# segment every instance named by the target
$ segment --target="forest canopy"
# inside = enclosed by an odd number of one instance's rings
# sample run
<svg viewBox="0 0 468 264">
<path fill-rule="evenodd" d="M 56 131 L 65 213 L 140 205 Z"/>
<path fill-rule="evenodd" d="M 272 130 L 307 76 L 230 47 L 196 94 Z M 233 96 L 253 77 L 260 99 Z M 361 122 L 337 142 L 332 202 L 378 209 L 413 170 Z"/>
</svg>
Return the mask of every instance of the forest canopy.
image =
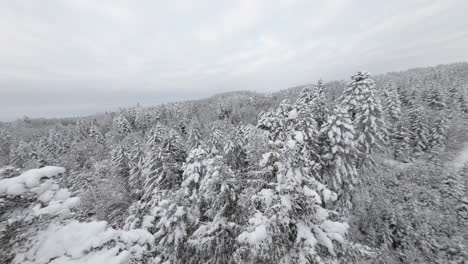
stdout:
<svg viewBox="0 0 468 264">
<path fill-rule="evenodd" d="M 468 262 L 468 198 L 466 194 L 468 179 L 468 63 L 457 63 L 372 76 L 361 70 L 345 81 L 318 81 L 312 84 L 267 94 L 244 91 L 217 95 L 206 99 L 163 104 L 152 107 L 136 106 L 87 117 L 48 119 L 31 119 L 27 117 L 0 125 L 0 259 L 8 263 L 272 263 L 463 263 Z"/>
</svg>

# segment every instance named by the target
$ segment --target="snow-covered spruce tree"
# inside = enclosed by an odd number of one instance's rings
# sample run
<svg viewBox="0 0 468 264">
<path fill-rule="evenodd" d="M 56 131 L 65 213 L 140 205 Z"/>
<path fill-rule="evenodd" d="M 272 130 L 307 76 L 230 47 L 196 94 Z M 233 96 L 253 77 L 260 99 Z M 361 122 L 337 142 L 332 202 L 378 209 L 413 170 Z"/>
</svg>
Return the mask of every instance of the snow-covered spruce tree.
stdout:
<svg viewBox="0 0 468 264">
<path fill-rule="evenodd" d="M 12 165 L 19 168 L 24 168 L 37 167 L 37 158 L 38 160 L 36 148 L 30 143 L 20 140 L 16 146 L 12 146 L 12 148 L 10 154 L 10 165 Z M 44 152 L 42 156 L 48 155 L 47 154 L 47 152 Z"/>
<path fill-rule="evenodd" d="M 224 157 L 226 161 L 227 165 L 229 165 L 234 170 L 246 168 L 247 166 L 247 156 L 245 148 L 246 142 L 246 138 L 241 129 L 238 127 L 233 131 L 226 141 L 224 147 Z"/>
<path fill-rule="evenodd" d="M 394 132 L 391 139 L 391 143 L 394 153 L 394 159 L 402 161 L 408 161 L 411 145 L 410 146 L 411 141 L 410 137 L 411 135 L 406 125 L 401 121 L 396 124 Z"/>
<path fill-rule="evenodd" d="M 10 155 L 10 160 L 9 164 L 15 167 L 22 168 L 23 168 L 25 161 L 23 155 L 25 154 L 17 147 L 15 147 L 11 150 Z"/>
<path fill-rule="evenodd" d="M 197 127 L 193 127 L 189 130 L 188 143 L 188 148 L 191 149 L 197 148 L 202 144 L 204 144 L 201 133 Z"/>
<path fill-rule="evenodd" d="M 131 205 L 129 209 L 130 212 L 125 224 L 126 229 L 142 228 L 143 217 L 148 214 L 149 206 L 146 205 L 152 197 L 152 192 L 155 188 L 155 184 L 161 165 L 160 152 L 164 138 L 162 137 L 169 132 L 166 128 L 158 124 L 155 128 L 152 128 L 148 136 L 146 143 L 140 171 L 135 171 L 135 174 L 130 176 L 133 183 L 140 184 L 141 189 L 138 193 L 139 200 Z"/>
<path fill-rule="evenodd" d="M 96 142 L 100 144 L 105 145 L 105 139 L 102 133 L 97 126 L 93 124 L 89 129 L 89 137 L 96 141 Z"/>
<path fill-rule="evenodd" d="M 430 147 L 431 149 L 444 148 L 446 143 L 448 126 L 447 123 L 447 119 L 448 119 L 445 114 L 446 113 L 440 113 L 438 116 L 434 117 L 431 128 L 430 129 L 430 137 L 429 141 Z"/>
<path fill-rule="evenodd" d="M 194 251 L 196 257 L 192 260 L 189 259 L 186 263 L 194 263 L 222 264 L 233 263 L 233 255 L 238 246 L 237 237 L 240 234 L 238 222 L 242 219 L 243 210 L 239 205 L 238 200 L 242 184 L 236 177 L 233 171 L 225 164 L 224 159 L 220 156 L 206 160 L 206 175 L 201 178 L 199 190 L 199 202 L 200 214 L 199 223 L 188 240 L 188 244 Z"/>
<path fill-rule="evenodd" d="M 247 160 L 249 161 L 249 166 L 256 166 L 257 161 L 261 159 L 262 154 L 266 152 L 268 147 L 268 135 L 267 131 L 259 129 L 254 126 L 250 124 L 245 126 L 240 126 L 246 136 L 246 142 L 247 142 L 245 147 L 247 156 Z"/>
<path fill-rule="evenodd" d="M 89 137 L 89 125 L 83 120 L 77 120 L 75 124 L 75 140 L 79 142 Z"/>
<path fill-rule="evenodd" d="M 128 155 L 125 149 L 122 145 L 118 145 L 112 150 L 111 155 L 111 159 L 112 157 L 111 164 L 115 175 L 126 182 L 128 181 L 130 168 Z"/>
<path fill-rule="evenodd" d="M 208 141 L 209 151 L 211 155 L 215 156 L 222 153 L 223 152 L 224 142 L 225 139 L 223 133 L 221 129 L 217 127 L 213 127 L 212 126 L 210 135 Z"/>
<path fill-rule="evenodd" d="M 288 116 L 288 125 L 293 127 L 294 130 L 302 133 L 303 138 L 298 138 L 298 140 L 302 140 L 304 144 L 302 151 L 303 156 L 309 163 L 308 165 L 315 175 L 320 171 L 323 164 L 320 156 L 320 152 L 322 151 L 321 147 L 319 144 L 319 127 L 314 117 L 315 112 L 314 107 L 314 100 L 307 103 L 303 101 L 297 100 L 294 105 L 293 109 Z"/>
<path fill-rule="evenodd" d="M 402 115 L 401 104 L 399 97 L 396 91 L 392 91 L 390 87 L 387 89 L 385 89 L 383 94 L 384 98 L 384 109 L 388 131 L 388 142 L 390 147 L 393 151 L 394 159 L 406 160 L 408 158 L 409 148 L 409 133 L 402 119 Z"/>
<path fill-rule="evenodd" d="M 162 163 L 162 167 L 159 175 L 157 180 L 159 188 L 164 189 L 170 189 L 174 188 L 179 187 L 182 180 L 182 164 L 186 158 L 186 153 L 183 149 L 178 140 L 177 137 L 173 136 L 164 140 L 162 144 L 160 153 L 159 155 Z"/>
<path fill-rule="evenodd" d="M 276 116 L 271 114 L 261 116 L 258 126 L 264 129 L 270 128 L 270 132 L 283 137 L 273 136 L 271 141 L 272 155 L 265 155 L 265 160 L 269 157 L 275 157 L 273 166 L 277 168 L 271 171 L 273 177 L 264 177 L 272 181 L 262 185 L 266 187 L 259 190 L 252 199 L 256 206 L 252 206 L 251 216 L 248 227 L 238 237 L 238 241 L 244 245 L 236 251 L 236 260 L 240 263 L 327 263 L 337 259 L 342 253 L 346 243 L 345 236 L 348 226 L 344 223 L 335 222 L 330 220 L 331 212 L 321 205 L 333 203 L 337 197 L 335 193 L 329 190 L 316 179 L 320 179 L 304 152 L 307 142 L 306 130 L 295 130 L 302 128 L 298 124 L 301 118 L 295 107 L 286 115 L 280 111 L 286 108 L 282 107 Z M 270 124 L 285 124 L 284 127 L 268 125 Z M 269 162 L 261 162 L 269 167 Z"/>
<path fill-rule="evenodd" d="M 444 199 L 444 206 L 448 211 L 452 212 L 455 210 L 457 217 L 457 223 L 460 227 L 464 228 L 468 227 L 467 221 L 468 219 L 468 199 L 466 195 L 466 187 L 463 181 L 463 177 L 466 177 L 466 171 L 462 170 L 459 172 L 450 172 L 443 176 L 443 178 L 440 183 L 441 184 L 440 189 L 441 194 Z"/>
<path fill-rule="evenodd" d="M 401 85 L 397 85 L 397 93 L 400 101 L 402 105 L 402 107 L 408 107 L 409 103 L 409 97 L 410 91 L 404 86 L 400 84 Z"/>
<path fill-rule="evenodd" d="M 380 148 L 380 144 L 385 142 L 384 138 L 387 132 L 386 124 L 383 115 L 382 107 L 379 99 L 375 94 L 375 84 L 373 80 L 369 78 L 369 73 L 365 72 L 358 72 L 357 74 L 351 77 L 351 81 L 347 86 L 342 97 L 341 108 L 348 112 L 353 123 L 354 124 L 356 140 L 359 148 L 359 162 L 355 165 L 360 168 L 369 163 L 372 163 L 371 155 L 375 150 Z"/>
<path fill-rule="evenodd" d="M 313 97 L 311 104 L 312 108 L 311 110 L 313 117 L 315 120 L 317 124 L 318 129 L 320 129 L 325 122 L 326 124 L 327 118 L 328 120 L 329 110 L 327 104 L 327 100 L 325 94 L 325 88 L 326 88 L 322 80 L 319 80 L 315 86 Z"/>
<path fill-rule="evenodd" d="M 261 129 L 269 131 L 268 136 L 271 142 L 275 142 L 277 141 L 280 145 L 286 138 L 285 131 L 286 129 L 288 117 L 291 113 L 296 116 L 298 115 L 297 109 L 292 112 L 293 108 L 289 100 L 283 100 L 277 109 L 265 112 L 260 113 L 259 115 L 257 127 Z"/>
<path fill-rule="evenodd" d="M 237 206 L 237 197 L 239 192 L 238 183 L 229 167 L 225 165 L 221 156 L 210 157 L 203 147 L 199 146 L 191 151 L 187 158 L 183 175 L 184 179 L 179 190 L 171 197 L 160 202 L 155 210 L 155 236 L 157 247 L 154 263 L 232 263 L 232 254 L 236 250 L 238 229 L 234 221 L 238 219 L 239 210 Z"/>
<path fill-rule="evenodd" d="M 447 108 L 447 106 L 445 102 L 445 97 L 443 93 L 442 88 L 437 86 L 432 86 L 428 93 L 427 92 L 427 96 L 426 100 L 429 106 L 432 110 L 440 111 Z"/>
<path fill-rule="evenodd" d="M 144 110 L 142 107 L 138 106 L 137 106 L 135 110 L 135 128 L 139 130 L 145 131 L 146 129 L 150 128 L 151 122 L 151 116 L 149 112 Z"/>
<path fill-rule="evenodd" d="M 409 110 L 409 116 L 411 139 L 411 144 L 413 151 L 417 153 L 421 153 L 427 151 L 429 146 L 429 130 L 427 122 L 426 113 L 423 107 L 416 104 L 412 106 Z"/>
<path fill-rule="evenodd" d="M 384 109 L 385 115 L 390 124 L 394 125 L 395 124 L 401 119 L 401 113 L 402 115 L 401 107 L 401 103 L 398 94 L 394 91 L 386 89 L 385 88 L 383 95 L 385 100 L 384 101 Z"/>
<path fill-rule="evenodd" d="M 358 145 L 355 139 L 355 129 L 347 111 L 339 106 L 338 105 L 335 109 L 333 114 L 329 116 L 327 123 L 323 127 L 320 133 L 324 136 L 325 140 L 324 144 L 325 148 L 322 158 L 325 164 L 322 171 L 324 180 L 329 188 L 341 195 L 345 194 L 349 195 L 353 191 L 355 186 L 358 182 L 358 175 L 356 167 L 356 163 L 358 162 Z"/>
<path fill-rule="evenodd" d="M 130 169 L 129 172 L 128 185 L 132 196 L 137 199 L 141 198 L 142 191 L 143 187 L 143 181 L 142 174 L 144 158 L 144 154 L 138 146 L 133 152 L 131 157 L 129 161 L 129 165 Z"/>
<path fill-rule="evenodd" d="M 197 259 L 187 242 L 190 235 L 194 230 L 198 224 L 200 219 L 200 198 L 199 193 L 200 183 L 206 174 L 206 161 L 208 154 L 201 146 L 193 149 L 189 153 L 184 168 L 183 175 L 184 179 L 180 187 L 171 199 L 162 200 L 154 210 L 154 219 L 157 232 L 155 233 L 156 245 L 156 250 L 154 260 L 155 263 L 188 263 Z"/>
<path fill-rule="evenodd" d="M 132 131 L 132 127 L 130 123 L 127 119 L 123 114 L 121 114 L 114 118 L 113 122 L 114 126 L 120 134 L 125 135 L 127 135 L 131 133 Z"/>
<path fill-rule="evenodd" d="M 63 131 L 60 132 L 56 130 L 50 130 L 47 138 L 45 141 L 45 150 L 50 159 L 51 159 L 56 163 L 57 163 L 57 159 L 64 154 L 70 149 L 70 146 L 68 140 L 66 139 Z"/>
<path fill-rule="evenodd" d="M 146 153 L 142 174 L 144 182 L 142 196 L 136 209 L 131 209 L 135 212 L 127 219 L 126 227 L 141 227 L 153 232 L 155 231 L 154 221 L 156 210 L 161 202 L 165 200 L 172 200 L 175 193 L 180 187 L 182 180 L 182 164 L 185 160 L 186 156 L 185 152 L 179 142 L 179 139 L 174 134 L 164 138 L 160 144 L 151 146 L 151 142 L 149 149 Z M 152 219 L 150 222 L 148 219 Z"/>
<path fill-rule="evenodd" d="M 200 198 L 199 193 L 200 183 L 205 176 L 207 172 L 207 160 L 208 154 L 205 150 L 206 146 L 200 145 L 191 150 L 188 155 L 184 168 L 183 177 L 184 179 L 181 185 L 181 190 L 184 196 L 188 198 L 188 200 L 193 201 L 198 207 Z"/>
</svg>

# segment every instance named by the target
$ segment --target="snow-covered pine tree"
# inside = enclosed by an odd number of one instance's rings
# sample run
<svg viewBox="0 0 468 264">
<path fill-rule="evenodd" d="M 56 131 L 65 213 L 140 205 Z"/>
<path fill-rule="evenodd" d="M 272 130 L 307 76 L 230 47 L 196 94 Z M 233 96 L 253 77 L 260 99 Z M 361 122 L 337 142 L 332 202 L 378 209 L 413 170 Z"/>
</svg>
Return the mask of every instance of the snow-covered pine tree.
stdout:
<svg viewBox="0 0 468 264">
<path fill-rule="evenodd" d="M 128 182 L 130 168 L 128 154 L 127 156 L 127 152 L 125 149 L 122 145 L 118 145 L 116 146 L 115 146 L 111 153 L 111 164 L 116 177 L 117 176 L 122 180 L 126 182 Z"/>
<path fill-rule="evenodd" d="M 197 206 L 200 213 L 199 222 L 188 240 L 188 244 L 194 251 L 196 256 L 193 260 L 185 263 L 232 263 L 233 259 L 233 254 L 237 247 L 236 239 L 239 231 L 237 222 L 240 221 L 241 210 L 238 204 L 238 198 L 240 191 L 241 182 L 238 181 L 230 168 L 224 162 L 224 160 L 220 155 L 212 158 L 205 160 L 206 171 L 204 175 L 201 175 L 198 192 L 198 202 Z M 196 212 L 195 208 L 191 208 Z"/>
<path fill-rule="evenodd" d="M 385 115 L 390 124 L 394 125 L 400 120 L 402 112 L 401 109 L 401 103 L 399 97 L 399 95 L 395 91 L 387 89 L 385 89 L 383 95 L 385 99 L 384 104 Z"/>
<path fill-rule="evenodd" d="M 299 104 L 311 108 L 312 106 L 311 102 L 315 99 L 316 94 L 314 94 L 313 88 L 311 87 L 306 87 L 302 89 L 296 101 L 296 104 Z M 311 112 L 311 109 L 306 109 L 310 112 Z M 318 89 L 318 88 L 319 87 L 315 88 Z"/>
<path fill-rule="evenodd" d="M 149 128 L 150 128 L 151 122 L 151 117 L 150 113 L 141 107 L 139 106 L 137 106 L 135 112 L 135 125 L 136 129 L 138 129 L 144 131 Z"/>
<path fill-rule="evenodd" d="M 325 94 L 325 88 L 326 88 L 322 80 L 319 80 L 315 86 L 314 95 L 311 103 L 312 109 L 311 109 L 313 117 L 315 120 L 317 124 L 318 129 L 320 129 L 324 123 L 326 123 L 328 118 L 329 112 L 329 110 L 327 104 L 327 100 Z"/>
<path fill-rule="evenodd" d="M 105 145 L 105 139 L 101 132 L 97 126 L 93 124 L 89 129 L 89 137 L 96 141 L 96 142 L 100 144 Z"/>
<path fill-rule="evenodd" d="M 187 158 L 181 187 L 174 196 L 159 203 L 156 213 L 155 235 L 157 246 L 157 251 L 156 263 L 232 263 L 232 255 L 236 248 L 237 226 L 233 221 L 238 220 L 236 206 L 238 187 L 236 187 L 239 182 L 235 180 L 233 172 L 225 165 L 221 156 L 210 157 L 203 147 L 199 146 L 191 151 Z"/>
<path fill-rule="evenodd" d="M 359 168 L 369 163 L 372 163 L 371 155 L 375 150 L 380 148 L 380 144 L 385 143 L 384 138 L 387 132 L 386 124 L 383 115 L 382 107 L 379 99 L 375 94 L 375 84 L 373 80 L 369 78 L 369 73 L 365 72 L 358 72 L 357 74 L 351 77 L 351 81 L 344 92 L 341 103 L 341 108 L 348 112 L 354 125 L 356 140 L 358 144 L 360 160 L 358 164 L 356 164 Z"/>
<path fill-rule="evenodd" d="M 56 164 L 59 157 L 66 153 L 70 148 L 68 141 L 65 137 L 64 132 L 60 132 L 54 129 L 55 130 L 50 130 L 47 139 L 45 139 L 45 143 L 44 147 L 48 157 L 48 160 L 52 161 L 52 163 Z"/>
<path fill-rule="evenodd" d="M 151 231 L 155 231 L 154 220 L 157 209 L 160 203 L 166 200 L 170 200 L 170 204 L 174 203 L 173 197 L 179 188 L 182 181 L 182 165 L 186 158 L 186 154 L 175 135 L 171 135 L 164 137 L 160 143 L 154 143 L 154 132 L 148 142 L 147 149 L 142 172 L 142 177 L 144 181 L 143 191 L 140 203 L 137 207 L 135 215 L 131 217 L 132 224 L 126 223 L 129 227 L 140 226 Z M 151 221 L 145 221 L 145 219 L 154 219 Z"/>
<path fill-rule="evenodd" d="M 137 147 L 133 152 L 131 157 L 129 160 L 129 168 L 130 166 L 128 184 L 132 196 L 137 199 L 141 198 L 142 193 L 143 189 L 143 181 L 142 174 L 144 158 L 144 154 L 138 146 Z"/>
<path fill-rule="evenodd" d="M 430 137 L 429 141 L 430 147 L 431 149 L 444 148 L 446 143 L 448 128 L 447 122 L 447 118 L 444 112 L 440 112 L 437 117 L 436 115 L 433 119 L 432 125 L 430 129 Z"/>
<path fill-rule="evenodd" d="M 247 167 L 247 156 L 245 148 L 246 142 L 246 136 L 238 126 L 231 134 L 227 139 L 224 146 L 224 157 L 228 166 L 235 170 L 242 169 Z"/>
<path fill-rule="evenodd" d="M 15 167 L 19 168 L 23 168 L 25 162 L 22 151 L 17 147 L 16 147 L 12 149 L 10 153 L 10 162 L 9 164 Z"/>
<path fill-rule="evenodd" d="M 272 142 L 276 142 L 280 145 L 286 139 L 284 132 L 286 129 L 288 117 L 289 116 L 295 117 L 298 114 L 297 109 L 293 111 L 293 107 L 288 99 L 282 101 L 277 109 L 272 111 L 263 112 L 259 114 L 258 120 L 257 127 L 261 129 L 269 131 L 269 138 Z"/>
<path fill-rule="evenodd" d="M 158 188 L 163 189 L 172 189 L 179 188 L 182 181 L 182 165 L 186 158 L 186 153 L 183 148 L 180 144 L 177 137 L 173 136 L 164 140 L 161 147 L 159 156 L 161 160 L 162 164 L 161 170 L 158 176 L 157 182 Z"/>
<path fill-rule="evenodd" d="M 86 123 L 85 121 L 80 119 L 81 120 L 77 120 L 75 124 L 75 140 L 77 141 L 81 141 L 85 139 L 89 136 L 89 127 Z"/>
<path fill-rule="evenodd" d="M 144 227 L 149 229 L 150 225 L 143 222 L 144 216 L 148 214 L 151 209 L 151 205 L 147 204 L 151 201 L 149 200 L 158 198 L 163 199 L 162 195 L 157 197 L 152 195 L 155 188 L 156 181 L 162 164 L 160 157 L 160 153 L 164 136 L 169 132 L 164 126 L 158 125 L 151 129 L 145 144 L 145 148 L 140 171 L 133 171 L 136 173 L 131 175 L 131 181 L 137 184 L 141 184 L 141 190 L 138 195 L 139 201 L 132 204 L 129 210 L 130 214 L 126 221 L 125 227 L 128 229 L 140 228 Z"/>
<path fill-rule="evenodd" d="M 319 140 L 319 127 L 314 117 L 315 112 L 314 107 L 317 107 L 314 105 L 315 101 L 313 100 L 307 101 L 298 99 L 295 103 L 292 110 L 288 116 L 288 125 L 292 127 L 296 132 L 301 132 L 304 138 L 298 138 L 298 140 L 302 140 L 303 145 L 302 154 L 307 161 L 309 162 L 308 166 L 316 173 L 321 170 L 322 165 L 322 161 L 320 155 L 321 148 L 320 148 L 318 140 Z M 310 94 L 312 98 L 316 98 L 314 94 Z M 306 90 L 302 93 L 311 92 Z"/>
<path fill-rule="evenodd" d="M 418 153 L 424 152 L 428 150 L 429 144 L 429 131 L 426 117 L 424 107 L 417 104 L 413 104 L 409 111 L 409 116 L 411 139 L 411 145 L 414 151 Z"/>
<path fill-rule="evenodd" d="M 429 106 L 432 110 L 440 111 L 447 108 L 447 106 L 445 102 L 445 97 L 441 88 L 437 86 L 433 85 L 429 91 L 427 95 L 427 99 L 426 99 Z"/>
<path fill-rule="evenodd" d="M 306 135 L 301 131 L 295 130 L 297 110 L 293 109 L 281 123 L 287 124 L 283 131 L 277 131 L 278 127 L 273 130 L 276 134 L 281 134 L 285 136 L 285 142 L 272 142 L 272 153 L 277 151 L 280 155 L 266 155 L 271 157 L 276 156 L 279 160 L 273 164 L 277 168 L 273 172 L 272 182 L 262 185 L 272 187 L 261 189 L 252 199 L 257 202 L 257 206 L 252 206 L 251 216 L 248 227 L 238 237 L 238 241 L 244 245 L 236 251 L 236 258 L 243 263 L 318 263 L 336 260 L 336 256 L 341 253 L 334 246 L 339 243 L 341 250 L 346 243 L 345 236 L 348 226 L 344 223 L 340 223 L 329 220 L 331 212 L 323 208 L 322 204 L 333 202 L 336 198 L 336 194 L 329 190 L 317 180 L 319 176 L 314 174 L 314 170 L 310 168 L 308 159 L 303 154 Z M 262 125 L 266 120 L 260 120 Z"/>
<path fill-rule="evenodd" d="M 132 132 L 132 127 L 130 123 L 127 119 L 123 114 L 120 114 L 114 118 L 113 123 L 119 133 L 126 136 Z"/>
<path fill-rule="evenodd" d="M 402 105 L 402 107 L 408 107 L 410 103 L 409 102 L 410 97 L 409 96 L 410 92 L 407 88 L 400 84 L 401 85 L 397 85 L 397 93 L 400 101 Z"/>
<path fill-rule="evenodd" d="M 391 85 L 383 91 L 384 101 L 384 109 L 388 131 L 388 142 L 390 147 L 393 151 L 394 158 L 400 160 L 407 160 L 409 151 L 409 133 L 402 119 L 402 113 L 401 106 L 400 97 L 396 91 L 392 90 Z"/>
<path fill-rule="evenodd" d="M 327 123 L 322 128 L 321 133 L 325 139 L 325 149 L 322 158 L 325 164 L 322 177 L 329 188 L 341 195 L 345 193 L 349 194 L 353 191 L 355 186 L 358 182 L 358 174 L 356 168 L 356 164 L 358 161 L 358 145 L 355 139 L 355 129 L 347 111 L 339 106 L 338 105 L 335 109 L 333 114 L 329 116 Z"/>
<path fill-rule="evenodd" d="M 207 170 L 207 161 L 208 153 L 205 151 L 204 146 L 200 145 L 191 150 L 189 153 L 185 165 L 184 163 L 183 181 L 181 185 L 181 190 L 184 196 L 188 198 L 191 201 L 195 202 L 198 207 L 200 197 L 199 196 L 199 191 L 200 183 L 206 174 Z"/>
<path fill-rule="evenodd" d="M 197 148 L 201 145 L 204 144 L 201 133 L 197 127 L 192 127 L 189 132 L 188 141 L 188 146 L 189 150 L 196 148 Z"/>
<path fill-rule="evenodd" d="M 266 131 L 259 129 L 249 123 L 248 125 L 242 125 L 241 128 L 246 136 L 246 146 L 245 146 L 247 157 L 248 162 L 249 160 L 249 165 L 256 166 L 258 161 L 261 159 L 262 154 L 266 152 L 268 145 L 268 134 Z"/>
<path fill-rule="evenodd" d="M 411 145 L 410 147 L 411 140 L 410 142 L 410 137 L 411 135 L 406 125 L 401 121 L 396 124 L 395 129 L 393 135 L 391 139 L 391 143 L 394 153 L 394 159 L 404 161 L 408 161 Z"/>
<path fill-rule="evenodd" d="M 222 153 L 223 151 L 224 143 L 225 139 L 223 133 L 221 129 L 217 127 L 212 127 L 211 129 L 211 133 L 208 140 L 209 151 L 211 155 L 215 156 Z"/>
</svg>

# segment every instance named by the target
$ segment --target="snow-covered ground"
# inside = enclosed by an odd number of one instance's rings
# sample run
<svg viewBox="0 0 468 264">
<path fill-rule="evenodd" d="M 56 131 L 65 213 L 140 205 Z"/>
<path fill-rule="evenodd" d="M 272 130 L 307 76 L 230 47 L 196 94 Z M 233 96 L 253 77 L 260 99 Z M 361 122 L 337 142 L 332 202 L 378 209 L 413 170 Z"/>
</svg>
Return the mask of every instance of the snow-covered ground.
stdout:
<svg viewBox="0 0 468 264">
<path fill-rule="evenodd" d="M 141 258 L 144 251 L 153 244 L 153 236 L 145 230 L 135 229 L 129 231 L 111 228 L 106 221 L 79 222 L 73 219 L 73 209 L 79 202 L 79 197 L 72 197 L 68 189 L 60 188 L 55 179 L 66 172 L 63 167 L 48 166 L 38 169 L 29 170 L 16 177 L 0 180 L 0 199 L 8 199 L 12 201 L 19 197 L 23 198 L 27 197 L 32 203 L 19 214 L 9 213 L 8 218 L 8 223 L 13 223 L 18 220 L 28 224 L 27 241 L 23 244 L 14 247 L 15 257 L 12 263 L 27 263 L 44 264 L 48 263 L 61 264 L 69 263 L 78 264 L 92 264 L 96 263 L 119 264 L 129 263 L 130 259 L 136 259 Z M 5 232 L 7 226 L 1 226 L 0 232 Z M 50 221 L 44 220 L 43 215 L 49 216 Z"/>
</svg>

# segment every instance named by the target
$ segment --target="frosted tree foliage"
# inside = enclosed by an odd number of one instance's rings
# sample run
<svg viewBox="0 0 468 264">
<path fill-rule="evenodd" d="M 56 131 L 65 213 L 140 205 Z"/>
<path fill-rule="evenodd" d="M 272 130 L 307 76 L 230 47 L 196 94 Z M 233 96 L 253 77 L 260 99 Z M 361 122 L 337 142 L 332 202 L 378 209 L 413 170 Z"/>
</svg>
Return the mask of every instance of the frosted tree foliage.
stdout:
<svg viewBox="0 0 468 264">
<path fill-rule="evenodd" d="M 325 86 L 322 80 L 319 80 L 315 86 L 314 89 L 314 96 L 311 103 L 312 107 L 311 112 L 312 112 L 318 128 L 320 129 L 323 125 L 327 121 L 329 113 L 328 104 L 325 92 L 326 87 Z"/>
<path fill-rule="evenodd" d="M 167 103 L 145 107 L 138 105 L 86 117 L 42 119 L 24 117 L 10 122 L 0 122 L 0 263 L 75 263 L 207 264 L 275 263 L 465 263 L 468 258 L 467 237 L 468 201 L 466 194 L 468 175 L 467 62 L 376 75 L 371 78 L 364 72 L 356 73 L 348 84 L 342 81 L 319 82 L 315 85 L 296 87 L 266 94 L 245 91 L 220 94 L 205 99 Z"/>
<path fill-rule="evenodd" d="M 323 177 L 325 181 L 332 190 L 341 194 L 344 192 L 352 191 L 358 182 L 358 173 L 356 167 L 359 152 L 358 151 L 358 144 L 355 139 L 356 132 L 352 122 L 347 111 L 339 106 L 335 109 L 334 114 L 330 115 L 326 123 L 320 132 L 325 140 L 325 149 L 322 158 L 325 162 L 324 173 Z"/>
<path fill-rule="evenodd" d="M 359 168 L 366 162 L 370 161 L 369 157 L 375 150 L 380 148 L 380 144 L 384 141 L 384 137 L 386 133 L 386 126 L 381 105 L 380 100 L 375 94 L 375 82 L 369 78 L 369 73 L 365 72 L 359 72 L 350 78 L 353 80 L 347 85 L 347 89 L 344 91 L 343 98 L 341 102 L 341 107 L 348 112 L 353 123 L 356 131 L 355 135 L 359 148 L 361 159 L 359 164 L 357 164 Z"/>
<path fill-rule="evenodd" d="M 333 203 L 337 197 L 336 193 L 331 191 L 318 181 L 319 176 L 307 157 L 303 154 L 307 144 L 307 130 L 315 127 L 302 126 L 303 119 L 307 120 L 307 117 L 300 116 L 296 107 L 291 107 L 288 115 L 284 114 L 285 104 L 283 103 L 277 111 L 278 115 L 264 114 L 259 121 L 259 127 L 268 128 L 270 132 L 282 137 L 275 136 L 277 142 L 280 138 L 284 138 L 283 144 L 272 142 L 273 153 L 277 151 L 279 159 L 273 164 L 276 168 L 274 177 L 268 184 L 269 188 L 261 189 L 252 199 L 260 204 L 249 219 L 249 227 L 239 235 L 238 240 L 246 245 L 239 250 L 242 254 L 246 263 L 268 262 L 279 263 L 320 263 L 330 261 L 337 256 L 336 244 L 346 243 L 345 236 L 348 228 L 347 224 L 329 220 L 331 212 L 323 207 L 323 205 Z M 298 105 L 305 101 L 297 101 Z M 284 124 L 282 127 L 276 124 Z"/>
<path fill-rule="evenodd" d="M 132 132 L 132 127 L 130 123 L 127 119 L 123 114 L 119 114 L 114 120 L 114 125 L 119 133 L 125 135 L 127 135 Z"/>
</svg>

